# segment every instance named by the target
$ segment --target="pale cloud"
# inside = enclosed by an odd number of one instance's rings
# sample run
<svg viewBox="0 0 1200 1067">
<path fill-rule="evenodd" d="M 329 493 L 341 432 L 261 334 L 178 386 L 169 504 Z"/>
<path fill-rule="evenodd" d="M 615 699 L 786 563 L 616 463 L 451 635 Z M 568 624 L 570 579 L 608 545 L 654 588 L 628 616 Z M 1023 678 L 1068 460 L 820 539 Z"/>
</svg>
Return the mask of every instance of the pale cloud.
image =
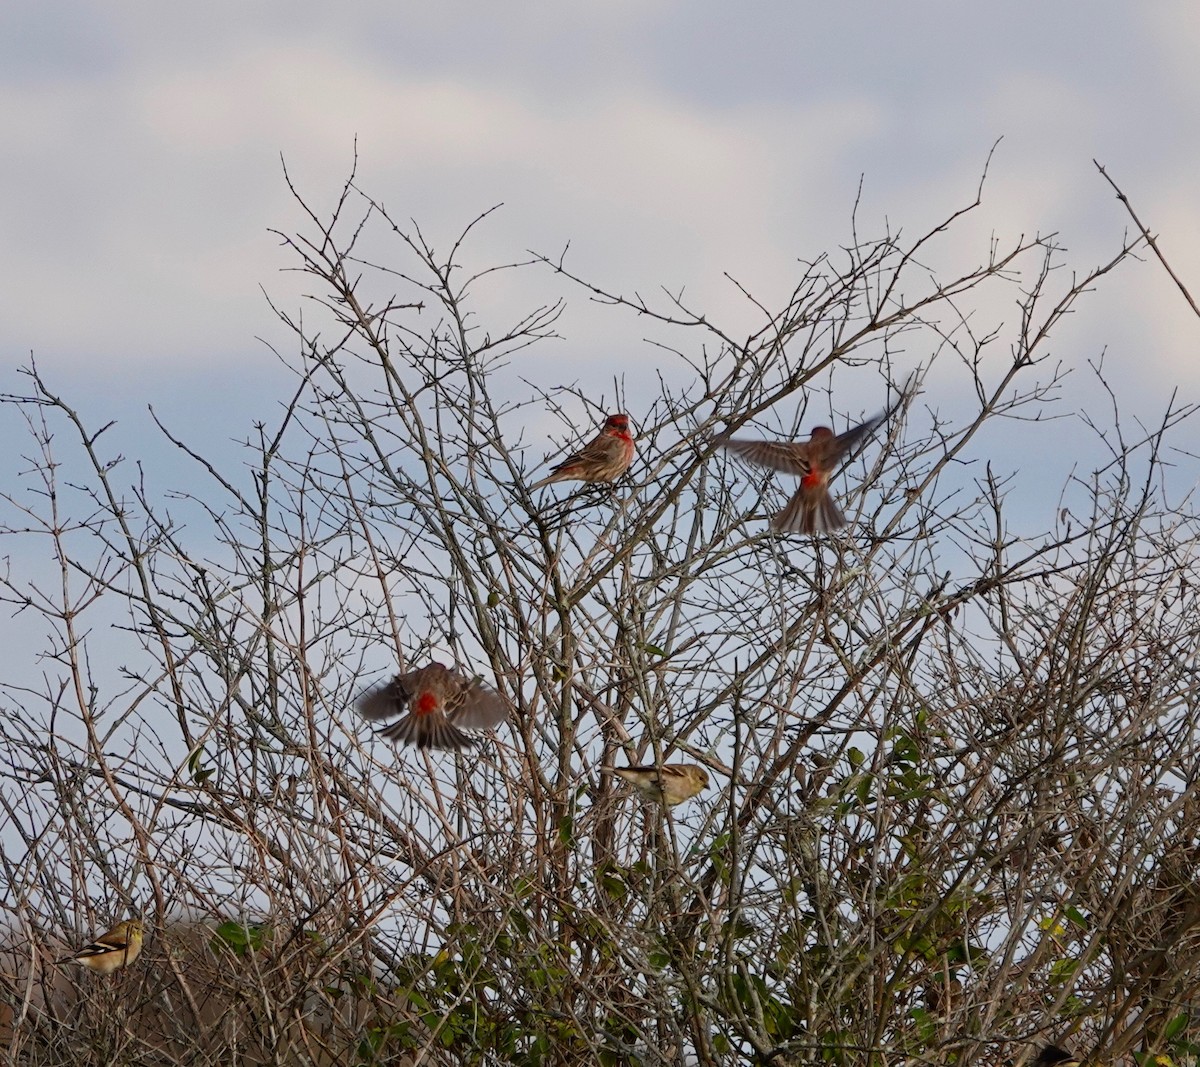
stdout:
<svg viewBox="0 0 1200 1067">
<path fill-rule="evenodd" d="M 985 257 L 991 238 L 1058 230 L 1074 264 L 1088 265 L 1113 250 L 1126 221 L 1091 163 L 1093 154 L 1112 164 L 1163 236 L 1195 232 L 1187 189 L 1195 153 L 1183 144 L 1145 173 L 1128 146 L 1147 134 L 1136 121 L 1161 102 L 1164 81 L 1182 88 L 1195 79 L 1194 65 L 1167 61 L 1150 100 L 1137 97 L 1135 73 L 1109 65 L 1129 37 L 1143 56 L 1184 55 L 1187 30 L 1152 17 L 1102 43 L 1077 65 L 1063 61 L 1053 35 L 1073 33 L 1070 19 L 1046 28 L 1036 47 L 1014 52 L 1022 10 L 975 25 L 934 4 L 915 25 L 779 9 L 734 22 L 666 2 L 617 10 L 597 2 L 547 16 L 543 5 L 523 4 L 466 19 L 443 4 L 399 21 L 389 4 L 363 5 L 353 20 L 316 6 L 293 18 L 291 5 L 265 5 L 251 13 L 220 2 L 204 12 L 162 11 L 146 26 L 139 5 L 116 5 L 97 69 L 76 78 L 0 85 L 0 133 L 12 165 L 1 179 L 0 220 L 11 253 L 0 269 L 8 300 L 0 308 L 0 333 L 16 357 L 31 348 L 63 365 L 225 364 L 242 359 L 260 334 L 287 347 L 259 293 L 260 284 L 289 309 L 314 288 L 267 230 L 303 225 L 283 183 L 279 155 L 317 213 L 328 213 L 350 169 L 357 137 L 360 186 L 443 248 L 480 212 L 503 200 L 505 207 L 474 234 L 465 255 L 475 267 L 519 259 L 529 247 L 555 255 L 570 241 L 568 265 L 601 284 L 651 297 L 664 285 L 736 334 L 758 326 L 758 314 L 723 276 L 728 271 L 770 307 L 784 298 L 807 260 L 847 243 L 859 176 L 865 177 L 858 229 L 867 238 L 900 228 L 911 238 L 972 198 L 989 145 L 1003 133 L 980 209 L 932 250 L 934 266 L 961 270 Z M 568 341 L 527 355 L 530 370 L 611 382 L 614 369 L 645 373 L 647 322 L 601 310 L 545 271 L 494 276 L 479 287 L 477 308 L 486 323 L 505 322 L 563 292 L 571 301 L 560 327 Z M 1161 330 L 1162 367 L 1183 366 L 1187 331 L 1169 307 L 1173 293 L 1128 272 L 1120 303 L 1147 334 Z M 1087 340 L 1122 330 L 1097 313 Z M 986 314 L 1011 317 L 1011 295 L 1000 292 Z M 829 41 L 861 49 L 864 62 L 846 62 Z M 380 234 L 370 248 L 385 260 L 397 250 Z M 1186 271 L 1190 247 L 1175 252 Z"/>
<path fill-rule="evenodd" d="M 823 222 L 838 153 L 880 122 L 866 98 L 785 109 L 707 109 L 668 94 L 615 92 L 567 109 L 552 100 L 448 78 L 414 79 L 331 48 L 311 45 L 249 49 L 209 66 L 150 65 L 129 79 L 29 93 L 9 88 L 0 99 L 4 139 L 27 161 L 5 225 L 28 250 L 20 263 L 10 262 L 5 285 L 20 296 L 0 314 L 4 334 L 50 350 L 82 349 L 116 363 L 155 359 L 165 350 L 196 354 L 192 339 L 205 332 L 215 358 L 238 356 L 267 319 L 257 285 L 279 294 L 309 290 L 277 270 L 291 264 L 265 230 L 297 221 L 277 160 L 281 153 L 317 210 L 327 210 L 348 173 L 356 136 L 362 161 L 361 186 L 446 240 L 479 211 L 502 199 L 510 203 L 495 229 L 483 229 L 477 255 L 505 260 L 532 244 L 553 251 L 573 239 L 582 265 L 621 286 L 696 286 L 704 307 L 722 301 L 741 314 L 747 306 L 720 277 L 722 269 L 757 273 L 749 282 L 768 286 L 804 250 L 797 230 Z M 65 292 L 73 314 L 59 315 Z"/>
</svg>

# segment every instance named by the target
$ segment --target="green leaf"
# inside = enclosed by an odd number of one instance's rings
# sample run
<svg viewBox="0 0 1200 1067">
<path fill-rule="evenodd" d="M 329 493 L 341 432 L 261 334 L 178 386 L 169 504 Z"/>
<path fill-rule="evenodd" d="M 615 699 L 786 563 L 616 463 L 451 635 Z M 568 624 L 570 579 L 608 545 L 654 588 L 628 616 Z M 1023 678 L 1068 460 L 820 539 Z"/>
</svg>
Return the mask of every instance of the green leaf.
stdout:
<svg viewBox="0 0 1200 1067">
<path fill-rule="evenodd" d="M 599 872 L 599 884 L 604 893 L 609 897 L 618 901 L 623 901 L 627 898 L 629 890 L 622 870 L 612 863 L 606 863 Z"/>
<path fill-rule="evenodd" d="M 1191 1017 L 1186 1013 L 1182 1013 L 1171 1020 L 1163 1032 L 1164 1039 L 1168 1042 L 1172 1041 L 1187 1027 Z"/>
<path fill-rule="evenodd" d="M 1059 984 L 1069 981 L 1075 974 L 1078 967 L 1078 961 L 1071 958 L 1054 961 L 1050 968 L 1049 975 L 1050 981 Z"/>
<path fill-rule="evenodd" d="M 927 1042 L 932 1041 L 937 1035 L 937 1020 L 925 1009 L 918 1007 L 910 1008 L 910 1014 L 917 1026 L 923 1040 Z"/>
<path fill-rule="evenodd" d="M 270 931 L 269 924 L 255 923 L 244 925 L 233 920 L 229 920 L 217 927 L 209 944 L 213 951 L 219 951 L 222 946 L 242 957 L 251 951 L 261 950 Z"/>
<path fill-rule="evenodd" d="M 215 773 L 215 769 L 201 769 L 200 764 L 203 757 L 203 746 L 198 746 L 188 758 L 187 765 L 193 781 L 197 784 L 201 784 Z"/>
</svg>

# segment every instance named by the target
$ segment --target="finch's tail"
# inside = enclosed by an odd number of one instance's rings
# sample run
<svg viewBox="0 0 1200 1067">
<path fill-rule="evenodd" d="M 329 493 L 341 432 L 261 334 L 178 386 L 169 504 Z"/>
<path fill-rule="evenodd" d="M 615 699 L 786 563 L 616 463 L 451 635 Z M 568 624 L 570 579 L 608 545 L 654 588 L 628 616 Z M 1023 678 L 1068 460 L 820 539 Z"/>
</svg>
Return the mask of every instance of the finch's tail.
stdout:
<svg viewBox="0 0 1200 1067">
<path fill-rule="evenodd" d="M 806 487 L 802 485 L 793 496 L 785 508 L 772 519 L 772 528 L 781 532 L 797 532 L 809 535 L 832 532 L 847 525 L 846 517 L 825 486 Z"/>
</svg>

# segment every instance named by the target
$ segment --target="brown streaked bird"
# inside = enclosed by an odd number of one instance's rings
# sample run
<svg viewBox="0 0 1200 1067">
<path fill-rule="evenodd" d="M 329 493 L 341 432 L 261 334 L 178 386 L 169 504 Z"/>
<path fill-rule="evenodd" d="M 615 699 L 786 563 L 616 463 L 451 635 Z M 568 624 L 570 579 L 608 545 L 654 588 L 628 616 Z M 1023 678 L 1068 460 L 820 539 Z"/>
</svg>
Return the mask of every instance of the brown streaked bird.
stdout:
<svg viewBox="0 0 1200 1067">
<path fill-rule="evenodd" d="M 470 678 L 435 661 L 422 668 L 396 676 L 390 681 L 364 692 L 355 702 L 356 711 L 369 722 L 388 719 L 407 712 L 401 720 L 379 731 L 385 739 L 426 748 L 457 750 L 473 746 L 476 742 L 463 731 L 483 731 L 504 722 L 509 716 L 510 706 L 499 694 L 476 678 Z"/>
<path fill-rule="evenodd" d="M 800 485 L 784 509 L 771 518 L 771 528 L 777 531 L 813 534 L 833 531 L 846 525 L 846 518 L 827 488 L 835 467 L 844 455 L 876 430 L 895 409 L 894 407 L 838 435 L 826 426 L 815 426 L 808 442 L 751 440 L 736 438 L 717 439 L 717 445 L 753 465 L 800 476 Z"/>
<path fill-rule="evenodd" d="M 1072 1054 L 1055 1045 L 1049 1045 L 1042 1049 L 1033 1062 L 1033 1067 L 1081 1067 L 1081 1061 Z"/>
<path fill-rule="evenodd" d="M 577 451 L 553 467 L 551 473 L 529 486 L 530 490 L 554 482 L 566 480 L 578 480 L 587 483 L 605 483 L 614 481 L 628 470 L 633 461 L 635 452 L 634 439 L 628 415 L 617 413 L 609 416 L 597 436 Z"/>
<path fill-rule="evenodd" d="M 666 764 L 660 767 L 652 765 L 632 766 L 621 768 L 612 768 L 614 774 L 633 785 L 643 796 L 655 802 L 673 807 L 695 796 L 710 785 L 708 773 L 701 767 L 694 764 Z"/>
<path fill-rule="evenodd" d="M 107 975 L 132 963 L 140 952 L 143 940 L 143 926 L 140 920 L 126 920 L 82 947 L 77 952 L 57 960 L 58 964 L 76 962 L 96 973 Z"/>
</svg>

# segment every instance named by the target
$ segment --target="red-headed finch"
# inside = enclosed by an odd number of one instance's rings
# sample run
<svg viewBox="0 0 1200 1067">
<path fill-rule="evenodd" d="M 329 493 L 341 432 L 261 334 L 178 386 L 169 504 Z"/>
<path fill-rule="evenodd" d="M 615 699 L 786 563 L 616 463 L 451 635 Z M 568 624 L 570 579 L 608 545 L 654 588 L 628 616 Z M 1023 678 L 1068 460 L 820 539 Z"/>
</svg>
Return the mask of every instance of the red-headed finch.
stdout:
<svg viewBox="0 0 1200 1067">
<path fill-rule="evenodd" d="M 120 923 L 104 934 L 80 948 L 77 952 L 55 961 L 59 963 L 76 962 L 99 974 L 109 974 L 133 962 L 141 951 L 143 937 L 143 926 L 140 920 L 128 920 Z"/>
<path fill-rule="evenodd" d="M 577 480 L 589 483 L 613 482 L 628 470 L 633 461 L 635 451 L 634 438 L 627 415 L 618 413 L 609 416 L 598 435 L 580 449 L 553 467 L 550 474 L 528 487 L 534 489 L 549 483 L 565 480 Z"/>
<path fill-rule="evenodd" d="M 772 529 L 810 534 L 833 531 L 846 525 L 846 518 L 828 490 L 829 481 L 839 460 L 878 427 L 891 412 L 884 412 L 839 435 L 826 426 L 815 426 L 808 442 L 750 440 L 734 438 L 718 439 L 718 446 L 737 455 L 752 465 L 800 476 L 800 486 L 784 508 L 770 520 Z"/>
<path fill-rule="evenodd" d="M 426 666 L 405 674 L 398 674 L 390 681 L 365 692 L 356 700 L 355 707 L 359 714 L 370 722 L 388 719 L 407 712 L 398 722 L 380 731 L 381 736 L 390 740 L 427 748 L 454 750 L 471 747 L 475 742 L 463 730 L 483 731 L 508 719 L 510 707 L 503 698 L 476 678 L 470 678 L 437 662 L 432 662 Z"/>
<path fill-rule="evenodd" d="M 694 764 L 668 764 L 660 767 L 649 765 L 613 768 L 613 773 L 631 784 L 649 800 L 672 807 L 692 798 L 709 786 L 709 776 L 703 768 Z"/>
</svg>

